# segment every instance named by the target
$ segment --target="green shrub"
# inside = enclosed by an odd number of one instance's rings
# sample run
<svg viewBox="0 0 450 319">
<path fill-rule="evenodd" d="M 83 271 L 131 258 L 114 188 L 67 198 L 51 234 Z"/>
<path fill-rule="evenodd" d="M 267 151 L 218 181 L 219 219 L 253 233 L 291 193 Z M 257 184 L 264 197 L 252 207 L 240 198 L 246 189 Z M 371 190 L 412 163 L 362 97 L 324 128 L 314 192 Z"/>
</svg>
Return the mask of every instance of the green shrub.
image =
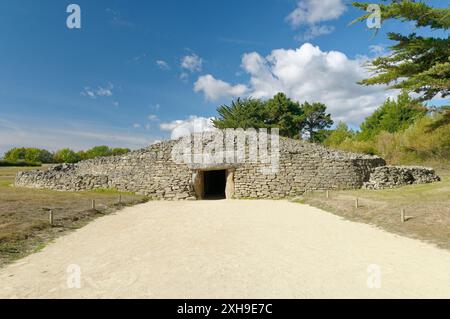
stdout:
<svg viewBox="0 0 450 319">
<path fill-rule="evenodd" d="M 54 154 L 54 161 L 58 163 L 76 163 L 80 161 L 81 157 L 76 153 L 72 150 L 67 148 L 66 149 L 62 149 L 58 151 Z"/>
<path fill-rule="evenodd" d="M 86 159 L 92 159 L 98 157 L 105 157 L 113 155 L 112 152 L 112 150 L 107 146 L 96 146 L 86 151 L 85 155 L 86 157 Z"/>
<path fill-rule="evenodd" d="M 14 148 L 5 153 L 4 159 L 7 161 L 14 162 L 23 161 L 35 163 L 37 162 L 42 163 L 53 163 L 53 156 L 49 151 L 41 149 L 35 148 Z"/>
<path fill-rule="evenodd" d="M 443 120 L 443 115 L 420 117 L 416 122 L 404 130 L 393 133 L 385 131 L 381 131 L 370 140 L 366 141 L 362 141 L 355 137 L 348 137 L 339 143 L 342 136 L 343 128 L 340 129 L 341 133 L 332 133 L 325 143 L 334 148 L 347 151 L 362 153 L 379 155 L 391 164 L 404 164 L 437 161 L 446 163 L 450 162 L 450 123 Z"/>
<path fill-rule="evenodd" d="M 353 138 L 347 138 L 339 145 L 335 147 L 335 148 L 346 151 L 358 153 L 363 153 L 373 155 L 377 154 L 377 151 L 375 145 L 370 141 L 359 141 Z"/>
<path fill-rule="evenodd" d="M 38 167 L 42 165 L 41 163 L 32 162 L 22 161 L 16 161 L 18 162 L 4 160 L 0 160 L 0 167 Z"/>
<path fill-rule="evenodd" d="M 116 156 L 119 155 L 123 155 L 130 152 L 131 150 L 127 148 L 114 148 L 110 151 L 112 151 L 112 155 Z"/>
<path fill-rule="evenodd" d="M 344 123 L 340 121 L 338 125 L 337 125 L 336 129 L 332 130 L 328 137 L 324 140 L 324 145 L 328 146 L 329 147 L 335 147 L 342 144 L 346 139 L 352 139 L 355 135 L 353 131 L 349 130 L 348 126 Z"/>
<path fill-rule="evenodd" d="M 367 117 L 361 125 L 361 130 L 358 134 L 358 139 L 365 141 L 374 139 L 379 134 L 383 131 L 393 133 L 407 129 L 408 127 L 427 114 L 427 109 L 419 102 L 409 97 L 409 95 L 404 92 L 397 97 L 397 101 L 388 98 L 373 114 Z"/>
</svg>

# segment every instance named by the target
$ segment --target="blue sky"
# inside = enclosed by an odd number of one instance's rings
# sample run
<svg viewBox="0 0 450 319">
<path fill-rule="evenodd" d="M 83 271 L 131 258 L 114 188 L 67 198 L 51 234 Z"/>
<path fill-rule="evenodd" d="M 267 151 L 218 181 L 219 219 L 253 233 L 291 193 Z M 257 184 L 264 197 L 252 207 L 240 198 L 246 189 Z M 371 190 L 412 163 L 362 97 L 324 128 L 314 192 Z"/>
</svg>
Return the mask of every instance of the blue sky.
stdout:
<svg viewBox="0 0 450 319">
<path fill-rule="evenodd" d="M 90 0 L 0 0 L 0 36 L 3 44 L 0 50 L 0 154 L 12 146 L 35 146 L 54 150 L 65 146 L 80 149 L 102 144 L 138 148 L 176 133 L 177 128 L 208 124 L 207 119 L 215 115 L 216 107 L 239 96 L 269 97 L 277 91 L 284 91 L 294 99 L 325 102 L 336 120 L 343 120 L 355 126 L 388 96 L 396 94 L 383 88 L 363 88 L 354 83 L 364 75 L 363 62 L 385 52 L 389 42 L 384 34 L 389 31 L 412 32 L 414 27 L 407 23 L 386 22 L 375 37 L 363 22 L 348 27 L 349 22 L 362 13 L 343 0 L 300 1 L 290 0 L 193 0 L 188 1 Z M 68 29 L 66 8 L 72 2 L 81 7 L 81 29 Z M 446 7 L 450 1 L 428 1 L 437 6 Z M 416 30 L 429 35 L 430 30 Z M 436 36 L 444 35 L 434 30 Z"/>
</svg>

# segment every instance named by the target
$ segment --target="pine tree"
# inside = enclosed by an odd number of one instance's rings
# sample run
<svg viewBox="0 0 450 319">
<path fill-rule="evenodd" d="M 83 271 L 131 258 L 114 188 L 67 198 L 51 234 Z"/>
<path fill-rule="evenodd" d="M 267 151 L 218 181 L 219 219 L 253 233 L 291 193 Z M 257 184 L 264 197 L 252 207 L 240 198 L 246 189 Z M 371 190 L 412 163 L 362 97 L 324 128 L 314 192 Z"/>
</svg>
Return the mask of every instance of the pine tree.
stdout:
<svg viewBox="0 0 450 319">
<path fill-rule="evenodd" d="M 324 129 L 328 128 L 334 124 L 333 120 L 331 119 L 331 115 L 326 113 L 326 106 L 321 103 L 311 103 L 305 102 L 300 106 L 304 113 L 302 117 L 302 122 L 301 126 L 303 129 L 303 133 L 307 133 L 308 137 L 311 142 L 319 142 L 323 140 L 327 136 L 322 136 Z"/>
<path fill-rule="evenodd" d="M 404 35 L 397 33 L 388 33 L 389 39 L 397 43 L 389 48 L 393 51 L 389 55 L 378 57 L 369 63 L 369 68 L 374 72 L 374 76 L 360 82 L 360 84 L 367 85 L 386 84 L 393 88 L 421 94 L 421 100 L 429 100 L 439 94 L 443 97 L 450 95 L 450 37 L 445 38 L 420 36 L 415 33 Z M 409 0 L 392 0 L 387 4 L 380 4 L 381 14 L 381 21 L 396 19 L 405 22 L 413 22 L 417 28 L 427 27 L 433 30 L 447 31 L 450 26 L 450 8 L 434 8 L 422 2 L 416 2 Z M 369 3 L 354 2 L 353 5 L 363 10 L 367 9 Z M 354 21 L 363 21 L 370 17 L 370 13 L 359 18 Z"/>
<path fill-rule="evenodd" d="M 266 128 L 267 126 L 264 122 L 264 102 L 257 99 L 239 99 L 232 101 L 231 105 L 222 105 L 217 109 L 218 117 L 213 122 L 214 126 L 219 129 L 234 128 L 241 128 L 245 129 L 252 128 Z"/>
</svg>

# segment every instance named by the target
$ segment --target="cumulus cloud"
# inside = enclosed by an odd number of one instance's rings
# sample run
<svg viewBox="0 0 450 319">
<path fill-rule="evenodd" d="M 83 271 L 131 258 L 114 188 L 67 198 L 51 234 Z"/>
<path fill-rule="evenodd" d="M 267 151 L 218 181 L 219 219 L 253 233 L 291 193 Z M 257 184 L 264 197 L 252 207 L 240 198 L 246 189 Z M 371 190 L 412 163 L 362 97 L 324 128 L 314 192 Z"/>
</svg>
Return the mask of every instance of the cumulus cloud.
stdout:
<svg viewBox="0 0 450 319">
<path fill-rule="evenodd" d="M 160 123 L 160 129 L 171 133 L 171 139 L 177 139 L 184 136 L 194 133 L 202 132 L 207 131 L 214 131 L 215 129 L 212 122 L 214 118 L 210 118 L 191 116 L 187 119 L 183 120 L 177 120 L 165 123 Z"/>
<path fill-rule="evenodd" d="M 199 72 L 202 70 L 202 66 L 203 62 L 202 58 L 197 55 L 194 52 L 193 54 L 187 55 L 182 58 L 181 63 L 181 67 L 193 73 L 195 72 Z"/>
<path fill-rule="evenodd" d="M 294 28 L 305 26 L 307 28 L 304 35 L 296 38 L 304 40 L 308 40 L 322 35 L 329 34 L 334 31 L 334 27 L 326 25 L 320 25 L 320 23 L 336 19 L 340 17 L 347 9 L 343 0 L 301 0 L 297 3 L 297 7 L 286 17 L 286 21 Z"/>
<path fill-rule="evenodd" d="M 195 84 L 194 89 L 198 92 L 202 91 L 206 98 L 213 100 L 226 97 L 222 89 L 215 89 L 214 83 L 220 83 L 221 88 L 233 88 L 240 87 L 242 92 L 230 91 L 226 92 L 228 98 L 239 95 L 265 99 L 269 98 L 279 92 L 283 92 L 292 98 L 300 102 L 308 101 L 325 103 L 336 121 L 341 120 L 351 124 L 358 124 L 367 116 L 373 112 L 375 108 L 382 104 L 388 96 L 397 95 L 395 91 L 387 91 L 381 86 L 362 86 L 357 84 L 358 81 L 368 76 L 369 72 L 363 65 L 368 59 L 363 57 L 351 59 L 339 51 L 321 51 L 319 47 L 306 42 L 299 49 L 281 49 L 273 50 L 266 58 L 255 52 L 245 54 L 242 59 L 242 68 L 250 77 L 249 83 L 233 85 L 217 79 L 210 75 L 206 76 L 209 81 L 203 80 Z M 208 86 L 203 83 L 213 83 Z"/>
<path fill-rule="evenodd" d="M 159 120 L 158 116 L 154 114 L 150 114 L 148 117 L 149 120 L 152 121 L 157 121 Z"/>
<path fill-rule="evenodd" d="M 307 24 L 312 25 L 320 22 L 327 21 L 339 18 L 346 10 L 346 7 L 343 0 L 323 0 L 319 1 L 315 0 L 302 0 L 297 3 L 296 9 L 289 14 L 286 18 L 287 21 L 291 26 L 296 27 Z"/>
<path fill-rule="evenodd" d="M 95 99 L 98 97 L 108 97 L 113 96 L 113 92 L 114 86 L 112 83 L 108 83 L 105 87 L 100 86 L 95 89 L 93 89 L 90 87 L 85 87 L 83 91 L 79 94 L 86 96 L 90 98 Z"/>
<path fill-rule="evenodd" d="M 200 76 L 194 85 L 194 91 L 198 92 L 202 91 L 204 93 L 206 100 L 217 100 L 226 97 L 236 97 L 240 96 L 245 95 L 248 89 L 245 85 L 240 84 L 233 86 L 221 80 L 216 79 L 212 75 L 208 74 L 209 75 Z"/>
</svg>

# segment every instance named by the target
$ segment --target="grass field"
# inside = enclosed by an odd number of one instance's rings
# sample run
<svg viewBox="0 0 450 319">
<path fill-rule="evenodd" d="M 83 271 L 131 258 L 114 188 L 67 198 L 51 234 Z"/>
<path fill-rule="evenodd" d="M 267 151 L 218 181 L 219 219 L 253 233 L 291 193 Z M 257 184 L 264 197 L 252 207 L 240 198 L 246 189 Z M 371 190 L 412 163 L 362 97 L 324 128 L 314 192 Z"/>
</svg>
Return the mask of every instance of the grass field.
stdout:
<svg viewBox="0 0 450 319">
<path fill-rule="evenodd" d="M 24 256 L 29 253 L 37 250 L 56 237 L 69 231 L 80 227 L 97 217 L 114 212 L 124 206 L 140 203 L 147 199 L 142 196 L 138 196 L 110 191 L 74 192 L 61 192 L 10 187 L 17 172 L 37 168 L 11 167 L 0 167 L 0 266 L 6 263 Z M 54 227 L 49 224 L 49 213 L 45 209 L 54 209 Z M 92 209 L 92 199 L 96 200 L 96 210 Z M 121 195 L 122 203 L 118 203 L 119 194 Z"/>
<path fill-rule="evenodd" d="M 341 191 L 331 192 L 328 200 L 324 192 L 317 192 L 305 196 L 302 202 L 326 210 L 350 220 L 372 224 L 388 231 L 413 238 L 420 239 L 435 244 L 441 248 L 450 249 L 450 167 L 442 167 L 436 171 L 443 180 L 437 183 L 417 185 L 412 185 L 395 189 L 377 190 L 379 191 L 369 190 Z M 404 209 L 408 219 L 404 224 L 401 220 L 401 209 Z M 355 208 L 355 198 L 359 199 L 359 208 Z"/>
</svg>

